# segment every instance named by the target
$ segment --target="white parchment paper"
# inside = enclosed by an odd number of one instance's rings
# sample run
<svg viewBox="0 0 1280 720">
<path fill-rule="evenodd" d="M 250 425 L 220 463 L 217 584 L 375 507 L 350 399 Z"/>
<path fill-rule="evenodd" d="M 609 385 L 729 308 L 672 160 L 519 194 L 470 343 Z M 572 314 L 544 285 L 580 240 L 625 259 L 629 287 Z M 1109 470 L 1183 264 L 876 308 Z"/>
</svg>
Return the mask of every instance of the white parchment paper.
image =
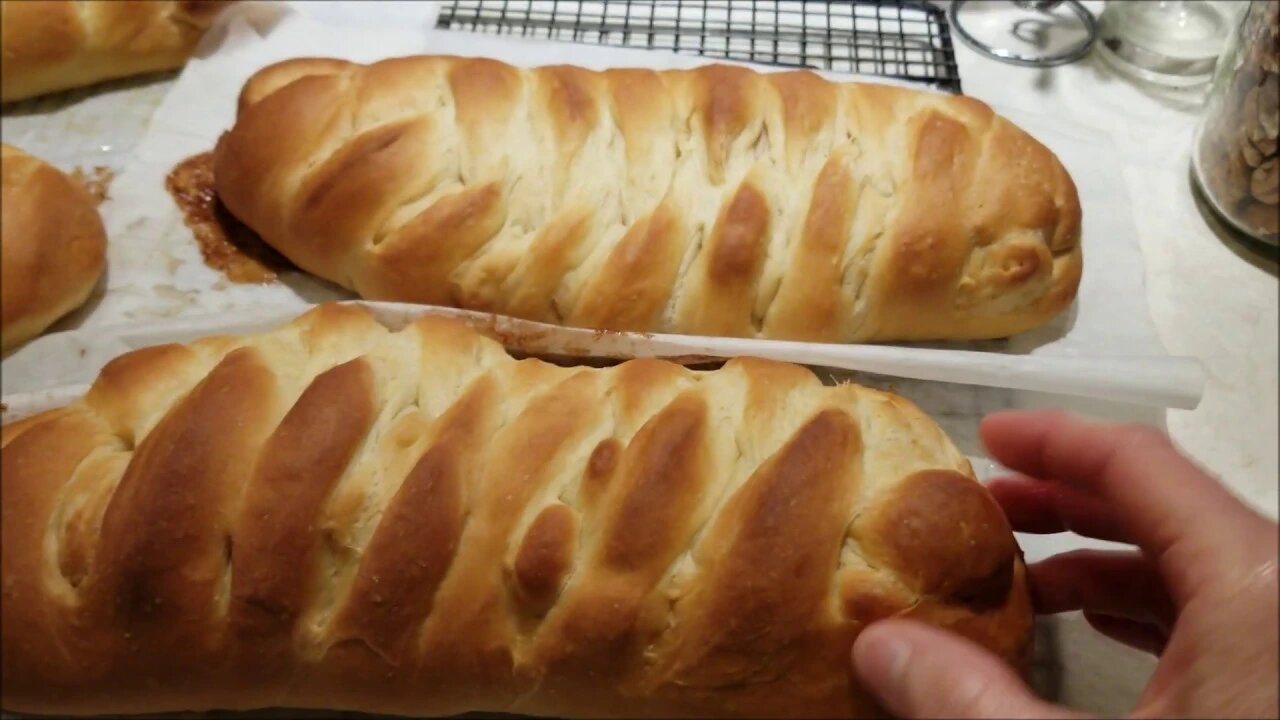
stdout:
<svg viewBox="0 0 1280 720">
<path fill-rule="evenodd" d="M 103 213 L 111 241 L 105 290 L 84 310 L 62 326 L 99 338 L 128 324 L 242 312 L 299 312 L 312 303 L 353 297 L 347 291 L 299 272 L 285 273 L 280 282 L 267 285 L 236 285 L 206 266 L 164 184 L 164 176 L 182 159 L 211 148 L 219 135 L 234 122 L 234 102 L 245 79 L 263 65 L 291 57 L 322 54 L 361 61 L 421 52 L 494 57 L 520 65 L 569 63 L 596 68 L 623 66 L 690 67 L 707 62 L 701 58 L 664 53 L 410 28 L 399 31 L 370 25 L 338 28 L 298 13 L 255 10 L 237 14 L 212 34 L 160 104 L 145 135 L 112 185 Z M 1084 211 L 1085 271 L 1077 301 L 1068 312 L 1050 324 L 1008 340 L 907 346 L 830 346 L 807 362 L 945 382 L 986 384 L 1067 394 L 1100 395 L 1132 402 L 1181 407 L 1195 406 L 1203 381 L 1196 360 L 1169 357 L 1158 340 L 1146 306 L 1141 256 L 1135 241 L 1125 195 L 1107 138 L 1051 119 L 1007 110 L 1007 114 L 1057 153 L 1077 182 Z M 50 336 L 18 350 L 3 361 L 3 393 L 43 389 L 68 382 L 63 344 Z M 730 345 L 737 354 L 770 354 L 752 341 L 702 340 L 710 355 Z"/>
</svg>

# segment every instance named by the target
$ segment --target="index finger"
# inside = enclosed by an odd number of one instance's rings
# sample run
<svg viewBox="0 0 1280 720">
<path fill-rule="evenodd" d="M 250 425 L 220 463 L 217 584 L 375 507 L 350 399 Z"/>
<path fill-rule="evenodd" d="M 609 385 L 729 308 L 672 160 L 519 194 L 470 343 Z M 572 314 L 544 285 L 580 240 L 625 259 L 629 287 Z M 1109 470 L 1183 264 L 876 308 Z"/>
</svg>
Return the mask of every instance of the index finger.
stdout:
<svg viewBox="0 0 1280 720">
<path fill-rule="evenodd" d="M 1242 523 L 1253 522 L 1257 517 L 1214 479 L 1181 455 L 1163 434 L 1147 426 L 1094 424 L 1057 412 L 1029 412 L 1009 411 L 990 414 L 980 426 L 983 442 L 1000 463 L 1027 475 L 1068 484 L 1084 491 L 1113 507 L 1133 539 L 1159 562 L 1176 595 L 1183 595 L 1215 569 L 1223 552 L 1233 552 Z"/>
</svg>

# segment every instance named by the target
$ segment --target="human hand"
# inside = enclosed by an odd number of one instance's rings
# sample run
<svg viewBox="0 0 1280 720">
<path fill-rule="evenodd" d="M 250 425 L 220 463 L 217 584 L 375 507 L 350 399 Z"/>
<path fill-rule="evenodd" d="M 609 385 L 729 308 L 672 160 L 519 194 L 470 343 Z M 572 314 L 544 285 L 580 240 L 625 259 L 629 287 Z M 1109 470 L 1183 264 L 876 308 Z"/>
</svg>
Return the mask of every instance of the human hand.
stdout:
<svg viewBox="0 0 1280 720">
<path fill-rule="evenodd" d="M 1178 452 L 1164 435 L 1149 427 L 1092 424 L 1058 412 L 1000 412 L 987 417 L 981 425 L 982 439 L 996 460 L 1022 475 L 997 479 L 989 486 L 1017 532 L 1076 534 L 1135 545 L 1140 552 L 1076 551 L 1055 556 L 1028 567 L 1033 601 L 1039 614 L 1081 610 L 1092 627 L 1116 640 L 1158 655 L 1159 663 L 1133 711 L 1133 717 L 1280 717 L 1277 683 L 1280 660 L 1278 636 L 1277 524 L 1254 512 Z M 885 620 L 868 627 L 854 643 L 853 662 L 865 685 L 891 713 L 906 717 L 1084 717 L 1081 713 L 1038 699 L 1005 663 L 957 635 L 906 620 Z"/>
</svg>

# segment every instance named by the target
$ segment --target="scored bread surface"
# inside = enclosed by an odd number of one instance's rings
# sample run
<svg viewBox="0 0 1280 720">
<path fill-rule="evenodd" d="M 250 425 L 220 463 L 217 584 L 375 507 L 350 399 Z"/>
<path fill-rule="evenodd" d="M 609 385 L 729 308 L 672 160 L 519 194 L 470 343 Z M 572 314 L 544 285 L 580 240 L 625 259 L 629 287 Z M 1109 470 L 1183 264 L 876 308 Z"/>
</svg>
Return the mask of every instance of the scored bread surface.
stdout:
<svg viewBox="0 0 1280 720">
<path fill-rule="evenodd" d="M 81 401 L 2 428 L 3 705 L 6 710 L 81 714 L 298 706 L 427 716 L 478 710 L 566 716 L 863 716 L 878 711 L 852 676 L 849 653 L 854 636 L 869 622 L 893 614 L 960 631 L 1014 664 L 1026 660 L 1031 620 L 1022 559 L 1003 515 L 943 432 L 907 400 L 854 385 L 825 386 L 803 367 L 746 358 L 703 373 L 658 360 L 633 360 L 603 370 L 510 357 L 500 345 L 451 320 L 430 317 L 391 333 L 359 307 L 321 306 L 273 332 L 141 349 L 110 362 Z"/>
<path fill-rule="evenodd" d="M 1081 275 L 1080 208 L 1072 180 L 1051 151 L 977 100 L 882 85 L 829 82 L 810 72 L 759 73 L 730 65 L 681 70 L 616 69 L 599 72 L 568 66 L 522 69 L 489 59 L 421 55 L 361 65 L 330 59 L 297 59 L 269 66 L 251 77 L 242 90 L 237 121 L 218 143 L 215 160 L 216 190 L 229 210 L 300 267 L 372 299 L 459 306 L 554 323 L 611 329 L 846 342 L 1004 337 L 1045 323 L 1072 303 Z"/>
</svg>

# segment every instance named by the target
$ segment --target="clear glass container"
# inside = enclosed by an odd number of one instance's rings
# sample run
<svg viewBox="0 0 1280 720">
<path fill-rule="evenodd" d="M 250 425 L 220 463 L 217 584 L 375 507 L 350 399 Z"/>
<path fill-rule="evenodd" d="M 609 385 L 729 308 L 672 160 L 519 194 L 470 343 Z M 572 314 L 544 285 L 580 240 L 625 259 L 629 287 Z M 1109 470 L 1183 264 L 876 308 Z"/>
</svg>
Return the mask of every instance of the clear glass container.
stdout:
<svg viewBox="0 0 1280 720">
<path fill-rule="evenodd" d="M 1217 59 L 1229 32 L 1230 6 L 1205 0 L 1115 1 L 1108 2 L 1099 20 L 1100 36 L 1097 47 L 1103 60 L 1126 76 L 1155 85 L 1180 88 L 1203 87 L 1210 79 Z"/>
<path fill-rule="evenodd" d="M 1277 138 L 1280 127 L 1280 2 L 1254 0 L 1243 10 L 1216 68 L 1203 118 L 1197 131 L 1192 154 L 1193 176 L 1199 189 L 1216 212 L 1230 224 L 1259 241 L 1280 245 L 1280 157 L 1277 152 Z"/>
</svg>

